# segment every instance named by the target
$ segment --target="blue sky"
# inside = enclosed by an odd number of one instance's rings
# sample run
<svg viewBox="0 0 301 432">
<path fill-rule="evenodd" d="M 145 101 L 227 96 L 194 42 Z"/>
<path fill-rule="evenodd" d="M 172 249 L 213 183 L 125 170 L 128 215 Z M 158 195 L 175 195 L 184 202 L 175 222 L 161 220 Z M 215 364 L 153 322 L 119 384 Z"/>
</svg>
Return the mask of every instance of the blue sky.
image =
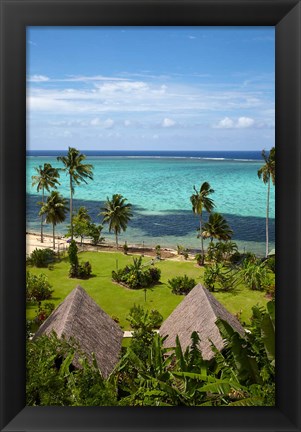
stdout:
<svg viewBox="0 0 301 432">
<path fill-rule="evenodd" d="M 27 32 L 27 148 L 31 150 L 40 149 L 65 149 L 71 145 L 84 150 L 258 150 L 271 148 L 275 143 L 275 40 L 274 27 L 28 27 Z"/>
</svg>

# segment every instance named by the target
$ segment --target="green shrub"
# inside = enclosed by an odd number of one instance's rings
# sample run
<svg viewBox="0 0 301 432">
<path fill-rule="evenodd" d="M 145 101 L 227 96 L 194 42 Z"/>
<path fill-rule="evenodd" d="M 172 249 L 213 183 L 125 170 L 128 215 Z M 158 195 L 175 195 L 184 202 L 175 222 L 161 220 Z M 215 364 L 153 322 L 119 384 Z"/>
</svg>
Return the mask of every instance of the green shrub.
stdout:
<svg viewBox="0 0 301 432">
<path fill-rule="evenodd" d="M 141 256 L 138 258 L 133 258 L 133 264 L 117 271 L 112 271 L 112 277 L 113 281 L 124 284 L 128 287 L 132 289 L 136 289 L 145 288 L 149 287 L 159 282 L 161 275 L 161 270 L 155 267 L 151 267 L 146 269 L 142 267 L 142 258 Z"/>
<path fill-rule="evenodd" d="M 160 245 L 156 245 L 155 249 L 156 255 L 157 258 L 160 259 L 161 259 L 161 247 Z"/>
<path fill-rule="evenodd" d="M 161 270 L 159 268 L 155 267 L 150 267 L 147 271 L 150 276 L 150 280 L 151 284 L 155 284 L 159 282 L 161 277 Z"/>
<path fill-rule="evenodd" d="M 92 270 L 91 264 L 88 262 L 83 263 L 85 264 L 79 264 L 78 256 L 77 253 L 78 249 L 75 241 L 73 240 L 72 240 L 69 247 L 68 251 L 69 261 L 71 265 L 70 269 L 69 270 L 69 278 L 87 279 L 91 276 Z"/>
<path fill-rule="evenodd" d="M 125 242 L 123 246 L 123 250 L 125 255 L 127 255 L 129 248 L 127 244 L 127 242 Z"/>
<path fill-rule="evenodd" d="M 80 279 L 87 279 L 91 276 L 92 270 L 91 264 L 88 261 L 84 263 L 79 265 L 78 268 L 78 276 L 76 276 Z"/>
<path fill-rule="evenodd" d="M 77 266 L 73 265 L 72 264 L 69 270 L 69 276 L 70 278 L 87 279 L 91 276 L 92 270 L 91 264 L 88 262 L 83 263 L 85 264 L 78 264 Z"/>
<path fill-rule="evenodd" d="M 269 268 L 274 274 L 275 272 L 275 256 L 273 256 L 269 257 L 266 261 L 266 265 L 268 269 Z"/>
<path fill-rule="evenodd" d="M 52 287 L 47 278 L 45 274 L 34 275 L 27 271 L 26 276 L 26 301 L 31 302 L 39 302 L 43 300 L 47 300 L 51 298 L 53 292 Z"/>
<path fill-rule="evenodd" d="M 43 249 L 38 249 L 36 248 L 27 259 L 27 264 L 37 267 L 41 268 L 42 267 L 46 267 L 51 263 L 55 262 L 56 256 L 56 252 L 49 248 Z"/>
<path fill-rule="evenodd" d="M 149 316 L 152 324 L 155 329 L 159 328 L 161 325 L 163 321 L 163 317 L 158 310 L 151 310 Z"/>
<path fill-rule="evenodd" d="M 187 294 L 193 289 L 196 284 L 195 280 L 192 278 L 190 278 L 186 275 L 182 276 L 179 276 L 168 280 L 169 287 L 171 288 L 172 292 L 172 293 L 180 295 L 181 294 Z"/>
<path fill-rule="evenodd" d="M 38 305 L 38 311 L 37 309 L 36 314 L 37 314 L 34 320 L 35 323 L 39 325 L 41 325 L 50 315 L 55 308 L 55 307 L 54 303 L 46 302 L 42 305 L 40 301 Z"/>
<path fill-rule="evenodd" d="M 202 255 L 201 253 L 197 253 L 195 256 L 195 258 L 197 262 L 197 263 L 200 267 L 202 264 Z"/>
<path fill-rule="evenodd" d="M 187 250 L 186 249 L 183 253 L 184 259 L 187 260 L 189 255 Z"/>
<path fill-rule="evenodd" d="M 145 330 L 150 330 L 154 328 L 159 328 L 163 321 L 162 315 L 156 310 L 146 311 L 142 306 L 133 304 L 134 306 L 130 308 L 130 312 L 127 320 L 130 322 L 131 328 L 135 329 L 135 330 L 143 328 Z"/>
<path fill-rule="evenodd" d="M 231 291 L 236 287 L 239 282 L 239 274 L 230 267 L 217 262 L 213 262 L 213 263 L 205 267 L 204 275 L 204 279 L 203 279 L 205 287 L 211 291 L 213 291 L 218 286 L 221 290 L 226 291 Z"/>
<path fill-rule="evenodd" d="M 182 255 L 185 249 L 184 246 L 180 245 L 177 245 L 177 253 L 178 255 Z"/>
<path fill-rule="evenodd" d="M 68 249 L 68 253 L 69 261 L 72 267 L 77 267 L 78 265 L 78 257 L 77 252 L 78 254 L 78 248 L 75 241 L 73 239 L 70 244 Z"/>
</svg>

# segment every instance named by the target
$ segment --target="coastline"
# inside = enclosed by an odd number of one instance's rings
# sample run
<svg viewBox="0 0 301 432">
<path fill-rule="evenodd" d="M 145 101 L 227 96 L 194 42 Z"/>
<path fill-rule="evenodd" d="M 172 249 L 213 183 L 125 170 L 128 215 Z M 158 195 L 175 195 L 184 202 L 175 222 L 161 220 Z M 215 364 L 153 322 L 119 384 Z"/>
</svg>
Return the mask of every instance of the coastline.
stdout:
<svg viewBox="0 0 301 432">
<path fill-rule="evenodd" d="M 40 238 L 40 233 L 31 231 L 26 231 L 26 256 L 30 255 L 34 249 L 53 248 L 53 239 L 52 235 L 43 233 L 44 241 L 42 244 Z M 115 244 L 107 241 L 98 245 L 92 245 L 88 239 L 84 239 L 82 243 L 78 240 L 76 240 L 80 252 L 84 251 L 101 252 L 117 252 Z M 156 256 L 155 248 L 146 245 L 142 246 L 134 244 L 128 244 L 129 249 L 128 254 L 142 254 L 146 256 L 152 257 Z M 186 261 L 182 255 L 178 255 L 177 250 L 167 247 L 161 246 L 161 257 L 164 259 L 174 259 L 181 261 Z M 67 238 L 58 234 L 55 238 L 56 251 L 63 252 L 67 250 L 68 246 Z M 189 252 L 189 256 L 187 261 L 194 259 L 195 254 L 199 252 L 199 250 L 191 249 Z M 123 253 L 123 249 L 121 245 L 117 251 Z"/>
</svg>

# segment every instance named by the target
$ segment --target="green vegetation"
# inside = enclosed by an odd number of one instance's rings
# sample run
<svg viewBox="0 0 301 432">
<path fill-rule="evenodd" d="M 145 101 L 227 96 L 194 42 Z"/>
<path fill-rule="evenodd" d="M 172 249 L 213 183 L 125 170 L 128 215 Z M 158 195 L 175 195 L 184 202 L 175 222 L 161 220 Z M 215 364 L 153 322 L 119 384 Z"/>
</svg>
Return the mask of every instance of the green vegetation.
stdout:
<svg viewBox="0 0 301 432">
<path fill-rule="evenodd" d="M 107 200 L 105 206 L 99 214 L 99 216 L 103 216 L 103 223 L 108 223 L 110 233 L 112 230 L 115 234 L 116 243 L 116 247 L 118 250 L 118 236 L 122 231 L 126 231 L 127 225 L 132 216 L 131 209 L 132 205 L 130 203 L 126 203 L 127 199 L 119 194 L 113 194 L 111 201 L 107 196 Z"/>
<path fill-rule="evenodd" d="M 168 284 L 172 291 L 172 293 L 180 295 L 185 295 L 187 294 L 195 287 L 196 283 L 195 279 L 191 278 L 189 278 L 186 274 L 183 276 L 178 276 L 168 280 Z"/>
<path fill-rule="evenodd" d="M 42 200 L 41 205 L 44 206 L 44 198 L 45 190 L 49 193 L 51 188 L 55 188 L 60 184 L 58 180 L 59 176 L 59 170 L 54 168 L 48 163 L 44 163 L 44 167 L 40 166 L 34 168 L 38 175 L 32 176 L 32 186 L 37 186 L 37 192 L 42 191 Z M 43 243 L 43 215 L 39 215 L 41 216 L 41 243 Z"/>
<path fill-rule="evenodd" d="M 79 263 L 78 256 L 77 254 L 78 250 L 75 240 L 71 240 L 71 242 L 68 251 L 68 255 L 70 264 L 69 275 L 70 278 L 87 279 L 91 276 L 92 271 L 92 267 L 88 260 L 82 264 Z"/>
<path fill-rule="evenodd" d="M 230 228 L 227 222 L 221 214 L 217 213 L 210 213 L 208 221 L 204 224 L 202 234 L 203 238 L 210 238 L 212 243 L 213 239 L 226 241 L 231 239 L 233 232 Z"/>
<path fill-rule="evenodd" d="M 63 222 L 66 218 L 66 213 L 69 211 L 66 205 L 67 201 L 56 191 L 52 191 L 45 204 L 41 206 L 40 215 L 46 215 L 46 223 L 51 223 L 53 227 L 53 249 L 55 249 L 55 226 L 58 224 Z"/>
<path fill-rule="evenodd" d="M 190 197 L 190 200 L 192 205 L 192 209 L 194 213 L 200 215 L 200 220 L 199 235 L 201 238 L 202 260 L 201 264 L 204 265 L 204 248 L 202 232 L 203 232 L 202 224 L 202 220 L 203 208 L 209 213 L 213 210 L 214 206 L 214 201 L 208 196 L 213 193 L 215 193 L 208 182 L 204 182 L 201 186 L 199 192 L 194 185 L 194 189 L 195 193 Z"/>
<path fill-rule="evenodd" d="M 131 265 L 127 265 L 122 269 L 116 271 L 112 270 L 112 278 L 115 282 L 123 284 L 129 288 L 133 289 L 148 288 L 156 284 L 160 281 L 161 272 L 159 268 L 147 266 L 142 264 L 142 256 L 137 257 L 133 257 L 133 262 Z"/>
<path fill-rule="evenodd" d="M 52 287 L 47 278 L 45 274 L 40 274 L 36 275 L 32 274 L 28 271 L 26 273 L 26 301 L 31 302 L 39 302 L 45 300 L 47 300 L 51 298 L 53 292 Z"/>
<path fill-rule="evenodd" d="M 69 177 L 70 191 L 70 219 L 71 235 L 71 239 L 73 239 L 73 201 L 74 189 L 75 185 L 80 185 L 82 182 L 87 183 L 87 179 L 93 179 L 93 166 L 90 164 L 83 163 L 87 157 L 81 153 L 77 149 L 69 147 L 67 156 L 60 156 L 56 158 L 63 163 L 64 167 L 63 169 Z"/>
<path fill-rule="evenodd" d="M 118 405 L 123 406 L 275 406 L 275 317 L 274 302 L 269 302 L 266 309 L 253 307 L 251 331 L 241 336 L 227 322 L 219 320 L 217 324 L 225 343 L 225 348 L 221 353 L 212 345 L 215 356 L 211 361 L 205 361 L 198 348 L 199 338 L 196 332 L 192 333 L 190 346 L 183 352 L 178 338 L 173 349 L 163 347 L 163 339 L 157 334 L 152 333 L 148 324 L 147 316 L 136 325 L 136 335 L 108 379 L 103 379 L 99 371 L 95 360 L 89 363 L 75 342 L 57 338 L 54 334 L 50 337 L 43 336 L 34 341 L 27 341 L 27 357 L 26 372 L 28 378 L 26 388 L 27 405 L 92 406 Z M 76 352 L 82 367 L 76 370 L 71 363 Z"/>
<path fill-rule="evenodd" d="M 54 262 L 56 260 L 57 256 L 54 250 L 48 248 L 44 249 L 38 249 L 36 248 L 27 259 L 27 264 L 34 265 L 32 266 L 43 268 L 41 267 L 46 267 L 50 264 Z"/>
<path fill-rule="evenodd" d="M 130 308 L 135 304 L 143 305 L 148 310 L 157 309 L 165 320 L 184 297 L 173 294 L 168 286 L 168 280 L 176 276 L 181 276 L 185 274 L 189 277 L 194 278 L 196 282 L 203 282 L 204 269 L 197 266 L 195 262 L 180 262 L 169 260 L 162 260 L 154 265 L 161 270 L 161 283 L 147 290 L 147 298 L 146 302 L 143 290 L 130 290 L 113 282 L 111 276 L 112 270 L 132 264 L 132 256 L 121 253 L 97 252 L 83 252 L 78 255 L 84 261 L 89 261 L 92 265 L 94 277 L 84 281 L 67 278 L 70 264 L 67 258 L 55 264 L 53 270 L 43 269 L 54 290 L 52 301 L 57 305 L 72 291 L 77 284 L 81 284 L 91 297 L 111 316 L 117 316 L 123 329 L 129 329 L 127 318 Z M 263 307 L 266 303 L 265 293 L 251 290 L 241 284 L 232 292 L 213 292 L 217 299 L 232 313 L 236 314 L 242 311 L 241 320 L 248 322 L 251 314 L 251 309 L 256 303 Z M 27 310 L 27 318 L 32 319 L 35 315 L 35 307 L 28 305 Z M 30 266 L 30 272 L 36 275 L 40 273 L 40 269 Z M 150 257 L 143 257 L 142 262 L 146 264 L 150 261 Z"/>
<path fill-rule="evenodd" d="M 264 183 L 268 185 L 267 190 L 267 198 L 266 221 L 266 257 L 268 256 L 269 250 L 269 208 L 270 188 L 271 178 L 274 186 L 275 184 L 275 147 L 272 147 L 268 156 L 264 149 L 262 152 L 262 156 L 264 160 L 265 164 L 258 170 L 258 175 L 259 179 L 263 178 L 262 179 Z"/>
</svg>

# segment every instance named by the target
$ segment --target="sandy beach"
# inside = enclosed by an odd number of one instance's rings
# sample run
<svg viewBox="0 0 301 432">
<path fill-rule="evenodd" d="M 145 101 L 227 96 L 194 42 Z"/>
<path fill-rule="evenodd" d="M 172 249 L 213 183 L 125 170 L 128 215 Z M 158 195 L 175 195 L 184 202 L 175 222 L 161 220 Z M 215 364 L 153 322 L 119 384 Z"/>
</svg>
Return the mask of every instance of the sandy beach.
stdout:
<svg viewBox="0 0 301 432">
<path fill-rule="evenodd" d="M 53 248 L 53 240 L 52 236 L 48 234 L 44 234 L 44 240 L 41 244 L 41 238 L 39 233 L 26 232 L 26 256 L 30 255 L 34 249 L 39 248 Z M 112 243 L 104 243 L 100 245 L 94 246 L 87 241 L 84 240 L 82 245 L 80 245 L 80 242 L 77 243 L 80 251 L 116 252 L 116 246 Z M 156 256 L 156 252 L 154 248 L 146 247 L 142 247 L 135 245 L 129 245 L 129 254 L 142 254 L 146 256 L 154 257 Z M 179 261 L 186 261 L 182 255 L 178 255 L 176 250 L 162 247 L 161 250 L 161 257 L 164 259 L 171 259 Z M 65 251 L 68 247 L 67 238 L 65 237 L 59 236 L 55 238 L 55 249 L 61 252 Z M 188 260 L 194 258 L 194 253 L 190 253 Z M 122 246 L 118 249 L 119 253 L 123 251 Z"/>
</svg>

